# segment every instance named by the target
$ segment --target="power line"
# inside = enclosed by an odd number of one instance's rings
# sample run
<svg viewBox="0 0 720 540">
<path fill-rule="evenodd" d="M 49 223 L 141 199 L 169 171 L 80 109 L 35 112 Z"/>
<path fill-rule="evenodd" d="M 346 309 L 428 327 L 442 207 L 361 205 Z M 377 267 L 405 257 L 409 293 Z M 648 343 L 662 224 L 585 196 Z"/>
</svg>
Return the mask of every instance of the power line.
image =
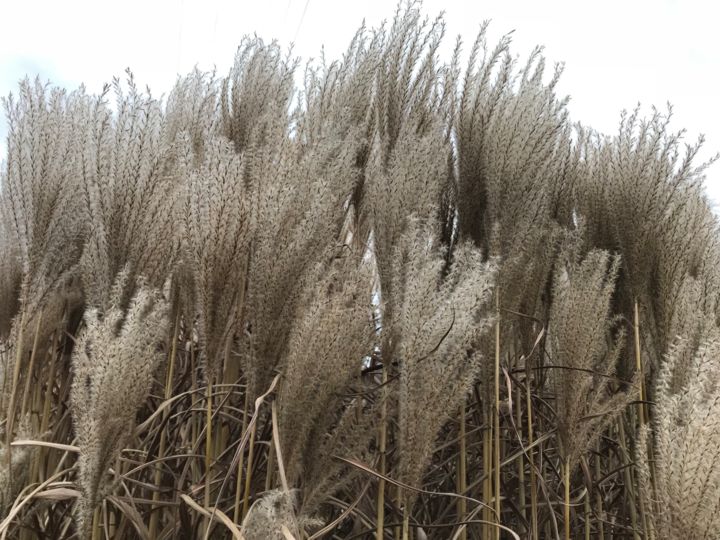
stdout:
<svg viewBox="0 0 720 540">
<path fill-rule="evenodd" d="M 302 14 L 292 43 L 296 43 L 299 35 L 300 30 L 304 20 L 310 0 L 306 0 Z"/>
</svg>

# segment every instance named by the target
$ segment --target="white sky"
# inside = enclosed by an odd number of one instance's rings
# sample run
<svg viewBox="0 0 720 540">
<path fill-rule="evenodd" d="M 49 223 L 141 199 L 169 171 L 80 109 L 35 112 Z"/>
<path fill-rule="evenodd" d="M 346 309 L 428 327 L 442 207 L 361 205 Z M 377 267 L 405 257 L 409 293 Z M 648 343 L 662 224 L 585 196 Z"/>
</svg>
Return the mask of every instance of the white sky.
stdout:
<svg viewBox="0 0 720 540">
<path fill-rule="evenodd" d="M 40 76 L 71 89 L 83 82 L 94 93 L 114 76 L 123 76 L 125 67 L 131 67 L 140 86 L 148 85 L 156 96 L 170 91 L 178 73 L 185 74 L 196 65 L 205 70 L 216 66 L 221 74 L 227 72 L 242 35 L 256 33 L 267 41 L 275 37 L 284 45 L 295 42 L 294 53 L 304 58 L 317 57 L 323 44 L 328 58 L 338 58 L 365 17 L 369 27 L 393 16 L 396 0 L 341 1 L 337 0 L 133 0 L 106 2 L 95 0 L 0 0 L 3 27 L 0 33 L 0 95 L 7 95 L 25 74 Z M 701 157 L 705 159 L 720 150 L 720 45 L 719 10 L 711 0 L 573 0 L 488 0 L 471 2 L 455 0 L 424 0 L 424 12 L 433 17 L 443 9 L 446 13 L 448 51 L 454 44 L 455 35 L 462 35 L 469 48 L 483 19 L 491 19 L 490 42 L 514 29 L 512 50 L 524 58 L 535 45 L 544 45 L 549 64 L 562 60 L 566 65 L 558 92 L 571 95 L 570 111 L 573 119 L 614 134 L 622 108 L 631 109 L 640 101 L 649 115 L 652 103 L 663 108 L 668 101 L 674 105 L 674 129 L 687 128 L 686 142 L 692 142 L 703 132 L 707 141 Z M 713 200 L 720 201 L 720 162 L 708 171 L 707 191 Z M 0 160 L 5 156 L 5 118 L 0 121 Z"/>
</svg>

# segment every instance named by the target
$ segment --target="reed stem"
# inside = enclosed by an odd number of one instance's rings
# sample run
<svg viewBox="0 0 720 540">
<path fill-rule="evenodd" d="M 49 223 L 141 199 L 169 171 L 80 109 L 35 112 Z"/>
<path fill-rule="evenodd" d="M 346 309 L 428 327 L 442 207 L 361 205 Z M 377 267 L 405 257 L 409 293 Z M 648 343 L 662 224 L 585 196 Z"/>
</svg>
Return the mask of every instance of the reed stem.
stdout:
<svg viewBox="0 0 720 540">
<path fill-rule="evenodd" d="M 381 382 L 383 386 L 380 423 L 379 430 L 379 455 L 380 459 L 379 466 L 379 470 L 382 475 L 387 473 L 386 455 L 387 441 L 387 394 L 386 385 L 388 378 L 388 369 L 385 362 L 383 362 Z M 376 527 L 376 540 L 381 540 L 384 538 L 385 502 L 385 493 L 386 485 L 384 478 L 380 478 L 378 482 L 378 491 L 376 507 L 377 518 Z"/>
<path fill-rule="evenodd" d="M 497 523 L 501 525 L 501 510 L 500 467 L 501 461 L 500 457 L 501 453 L 500 444 L 500 343 L 500 301 L 499 290 L 496 294 L 495 354 L 494 387 L 494 446 L 495 450 L 494 463 L 494 481 L 495 479 L 494 494 L 495 508 Z M 495 535 L 496 540 L 500 540 L 500 527 L 495 527 L 496 532 Z"/>
<path fill-rule="evenodd" d="M 571 540 L 571 535 L 570 507 L 571 503 L 570 498 L 570 462 L 566 458 L 563 463 L 563 472 L 564 494 L 564 522 L 565 540 Z"/>
<path fill-rule="evenodd" d="M 164 390 L 164 400 L 169 400 L 172 396 L 175 363 L 180 320 L 180 310 L 177 310 L 173 328 L 173 332 L 171 337 L 170 352 Z M 150 518 L 149 531 L 151 538 L 156 538 L 159 519 L 159 509 L 157 505 L 160 499 L 160 486 L 162 478 L 162 465 L 158 464 L 154 473 L 153 483 L 157 489 L 153 493 L 152 498 L 153 504 Z M 162 459 L 165 455 L 167 440 L 167 429 L 162 429 L 160 436 L 158 454 L 157 458 Z M 166 408 L 163 412 L 162 419 L 162 425 L 165 425 L 170 411 Z"/>
<path fill-rule="evenodd" d="M 250 434 L 249 447 L 245 480 L 245 485 L 243 499 L 243 509 L 242 514 L 243 518 L 246 516 L 249 509 L 249 503 L 252 480 L 252 473 L 253 465 L 256 430 L 257 423 L 253 423 Z"/>
<path fill-rule="evenodd" d="M 466 474 L 467 460 L 466 429 L 466 409 L 465 400 L 460 408 L 459 432 L 459 451 L 458 460 L 457 483 L 457 490 L 459 494 L 464 495 L 467 489 L 467 472 Z M 459 498 L 457 503 L 458 519 L 461 522 L 465 520 L 467 512 L 467 502 L 465 498 Z M 459 540 L 467 540 L 467 528 L 465 527 L 460 531 Z"/>
<path fill-rule="evenodd" d="M 210 508 L 212 477 L 213 454 L 212 437 L 212 414 L 213 410 L 212 397 L 212 379 L 208 373 L 206 392 L 206 422 L 205 455 L 205 483 L 204 504 L 206 508 Z M 206 527 L 208 530 L 212 523 L 211 519 L 205 519 Z"/>
<path fill-rule="evenodd" d="M 36 353 L 39 343 L 39 337 L 43 316 L 43 311 L 41 310 L 38 317 L 35 330 L 29 364 L 26 375 L 24 388 L 20 412 L 21 419 L 27 411 L 27 404 L 30 391 L 30 387 L 35 364 Z"/>
<path fill-rule="evenodd" d="M 235 490 L 233 521 L 236 523 L 240 523 L 242 516 L 241 511 L 242 507 L 241 505 L 243 490 L 243 477 L 244 451 L 239 457 L 237 468 L 237 474 Z M 249 395 L 246 390 L 244 399 L 243 420 L 241 434 L 241 438 L 243 437 L 247 429 L 249 414 Z"/>
</svg>

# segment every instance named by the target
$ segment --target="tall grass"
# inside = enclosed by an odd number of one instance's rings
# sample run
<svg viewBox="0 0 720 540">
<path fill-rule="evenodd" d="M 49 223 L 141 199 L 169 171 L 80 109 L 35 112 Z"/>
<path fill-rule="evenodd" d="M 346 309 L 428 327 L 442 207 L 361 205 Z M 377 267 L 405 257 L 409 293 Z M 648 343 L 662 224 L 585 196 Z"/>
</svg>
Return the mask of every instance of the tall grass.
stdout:
<svg viewBox="0 0 720 540">
<path fill-rule="evenodd" d="M 706 164 L 694 164 L 701 143 L 687 145 L 669 127 L 670 113 L 622 113 L 617 135 L 604 136 L 570 121 L 565 97 L 555 95 L 561 69 L 548 72 L 540 48 L 520 64 L 507 37 L 489 47 L 485 23 L 461 66 L 461 40 L 448 63 L 438 57 L 444 34 L 443 18 L 425 19 L 419 4 L 400 5 L 391 24 L 358 31 L 340 60 L 301 65 L 276 43 L 245 37 L 226 77 L 194 71 L 179 80 L 165 102 L 139 90 L 130 74 L 95 96 L 26 80 L 4 103 L 9 123 L 8 156 L 0 172 L 0 532 L 3 538 L 278 538 L 470 539 L 511 538 L 716 538 L 720 491 L 718 460 L 718 345 L 720 306 L 718 224 L 702 191 Z"/>
</svg>

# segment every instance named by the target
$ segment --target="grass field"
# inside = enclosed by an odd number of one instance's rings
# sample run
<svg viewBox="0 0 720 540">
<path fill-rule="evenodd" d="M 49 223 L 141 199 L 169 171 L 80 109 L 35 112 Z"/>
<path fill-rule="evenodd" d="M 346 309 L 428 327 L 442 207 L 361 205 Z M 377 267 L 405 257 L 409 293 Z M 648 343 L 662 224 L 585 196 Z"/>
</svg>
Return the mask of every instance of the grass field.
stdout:
<svg viewBox="0 0 720 540">
<path fill-rule="evenodd" d="M 523 60 L 511 53 L 509 37 L 488 45 L 484 26 L 474 43 L 460 44 L 449 63 L 437 58 L 444 31 L 442 18 L 424 20 L 419 6 L 411 3 L 383 28 L 360 28 L 340 60 L 302 65 L 279 44 L 246 37 L 227 76 L 192 71 L 162 101 L 139 89 L 130 73 L 97 96 L 26 80 L 6 102 L 9 153 L 0 173 L 0 534 L 3 539 L 394 539 L 618 539 L 693 540 L 720 538 L 720 258 L 718 223 L 703 192 L 705 164 L 694 163 L 703 140 L 688 144 L 667 126 L 672 111 L 624 112 L 614 137 L 574 123 L 555 89 L 561 70 L 549 70 L 539 49 Z"/>
</svg>

